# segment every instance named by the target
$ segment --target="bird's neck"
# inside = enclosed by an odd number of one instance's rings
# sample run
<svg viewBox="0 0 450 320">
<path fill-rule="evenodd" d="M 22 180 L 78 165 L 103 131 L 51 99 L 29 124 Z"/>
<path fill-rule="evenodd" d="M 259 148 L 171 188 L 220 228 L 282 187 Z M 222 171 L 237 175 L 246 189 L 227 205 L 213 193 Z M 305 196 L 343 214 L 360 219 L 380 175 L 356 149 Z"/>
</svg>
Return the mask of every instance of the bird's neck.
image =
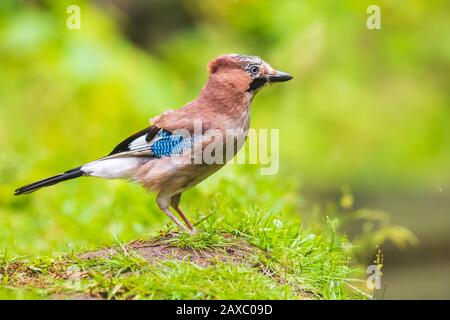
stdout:
<svg viewBox="0 0 450 320">
<path fill-rule="evenodd" d="M 217 76 L 214 74 L 209 77 L 208 81 L 201 91 L 196 101 L 200 105 L 213 111 L 218 114 L 222 114 L 232 116 L 237 116 L 248 111 L 252 102 L 254 93 L 247 91 L 248 85 L 243 81 L 247 79 L 239 79 L 228 77 L 224 75 Z"/>
</svg>

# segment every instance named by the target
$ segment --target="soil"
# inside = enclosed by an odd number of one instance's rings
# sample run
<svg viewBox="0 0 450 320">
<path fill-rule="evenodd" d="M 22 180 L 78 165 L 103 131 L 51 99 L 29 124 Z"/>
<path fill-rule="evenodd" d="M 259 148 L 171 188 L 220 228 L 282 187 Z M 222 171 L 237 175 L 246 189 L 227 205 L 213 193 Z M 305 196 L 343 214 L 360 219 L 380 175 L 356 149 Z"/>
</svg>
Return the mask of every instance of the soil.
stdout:
<svg viewBox="0 0 450 320">
<path fill-rule="evenodd" d="M 130 250 L 134 251 L 150 263 L 160 262 L 166 260 L 181 260 L 188 261 L 202 267 L 206 267 L 216 262 L 249 263 L 250 257 L 260 250 L 243 240 L 238 240 L 234 239 L 228 246 L 224 247 L 197 249 L 178 247 L 167 242 L 177 234 L 169 234 L 165 236 L 151 241 L 137 240 L 133 241 L 120 247 L 108 248 L 87 252 L 80 255 L 80 258 L 84 259 L 107 258 L 124 251 Z"/>
</svg>

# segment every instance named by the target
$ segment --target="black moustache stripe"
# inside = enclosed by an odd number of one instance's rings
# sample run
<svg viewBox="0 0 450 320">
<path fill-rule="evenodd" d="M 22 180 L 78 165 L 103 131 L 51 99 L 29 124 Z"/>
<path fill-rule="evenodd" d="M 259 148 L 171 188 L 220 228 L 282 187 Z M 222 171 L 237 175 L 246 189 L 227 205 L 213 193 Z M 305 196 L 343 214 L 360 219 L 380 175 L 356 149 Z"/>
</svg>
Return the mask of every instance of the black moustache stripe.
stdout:
<svg viewBox="0 0 450 320">
<path fill-rule="evenodd" d="M 258 77 L 260 78 L 256 78 L 250 83 L 249 88 L 247 91 L 254 91 L 260 88 L 266 84 L 267 80 L 265 77 Z"/>
</svg>

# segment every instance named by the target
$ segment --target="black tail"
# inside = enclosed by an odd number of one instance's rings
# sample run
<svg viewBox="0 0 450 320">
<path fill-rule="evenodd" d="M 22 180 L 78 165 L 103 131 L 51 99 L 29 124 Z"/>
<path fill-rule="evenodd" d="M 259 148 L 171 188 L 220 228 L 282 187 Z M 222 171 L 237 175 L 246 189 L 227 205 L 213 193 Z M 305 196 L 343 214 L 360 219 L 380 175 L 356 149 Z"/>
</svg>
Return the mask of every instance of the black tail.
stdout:
<svg viewBox="0 0 450 320">
<path fill-rule="evenodd" d="M 67 171 L 61 174 L 50 177 L 33 183 L 26 185 L 15 190 L 15 195 L 19 195 L 24 194 L 31 193 L 41 188 L 49 186 L 68 180 L 80 177 L 84 174 L 80 167 L 74 169 Z"/>
</svg>

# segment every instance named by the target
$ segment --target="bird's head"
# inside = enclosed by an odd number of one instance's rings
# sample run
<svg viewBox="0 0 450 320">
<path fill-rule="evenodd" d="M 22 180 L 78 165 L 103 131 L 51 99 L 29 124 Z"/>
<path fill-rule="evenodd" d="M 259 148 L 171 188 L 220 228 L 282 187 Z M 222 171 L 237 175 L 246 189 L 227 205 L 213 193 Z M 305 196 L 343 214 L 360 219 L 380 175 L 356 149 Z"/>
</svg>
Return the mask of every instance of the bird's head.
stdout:
<svg viewBox="0 0 450 320">
<path fill-rule="evenodd" d="M 226 54 L 218 57 L 211 61 L 208 66 L 208 70 L 210 75 L 210 79 L 214 79 L 220 83 L 230 86 L 237 90 L 254 94 L 267 85 L 274 82 L 282 82 L 291 80 L 293 77 L 287 73 L 273 69 L 270 65 L 257 56 L 251 56 L 236 54 Z"/>
</svg>

